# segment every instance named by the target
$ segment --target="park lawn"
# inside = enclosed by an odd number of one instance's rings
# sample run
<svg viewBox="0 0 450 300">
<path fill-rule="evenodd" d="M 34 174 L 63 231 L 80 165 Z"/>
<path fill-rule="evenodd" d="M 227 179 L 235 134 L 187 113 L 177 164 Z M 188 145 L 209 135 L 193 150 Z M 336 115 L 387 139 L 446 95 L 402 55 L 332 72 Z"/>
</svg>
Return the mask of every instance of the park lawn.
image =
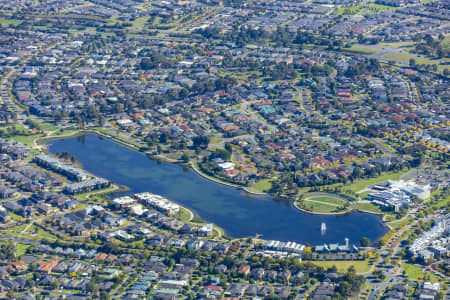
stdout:
<svg viewBox="0 0 450 300">
<path fill-rule="evenodd" d="M 76 134 L 80 132 L 79 130 L 69 129 L 65 129 L 62 131 L 60 130 L 53 132 L 48 136 L 53 137 L 65 136 L 72 135 Z"/>
<path fill-rule="evenodd" d="M 411 59 L 415 59 L 417 65 L 418 64 L 434 64 L 434 62 L 433 62 L 428 59 L 421 57 L 419 57 L 413 54 L 407 53 L 392 52 L 383 56 L 383 58 L 402 62 L 402 63 L 409 64 L 409 60 Z"/>
<path fill-rule="evenodd" d="M 378 139 L 377 141 L 389 151 L 393 153 L 396 153 L 397 152 L 396 149 L 394 149 L 391 145 L 387 144 L 384 140 Z"/>
<path fill-rule="evenodd" d="M 332 205 L 337 206 L 341 206 L 345 204 L 347 202 L 341 199 L 329 197 L 323 196 L 315 196 L 317 197 L 311 196 L 313 197 L 309 197 L 305 200 L 310 200 L 322 202 Z"/>
<path fill-rule="evenodd" d="M 396 230 L 400 228 L 409 223 L 412 219 L 412 217 L 408 216 L 410 217 L 405 218 L 405 219 L 393 221 L 389 223 L 389 225 L 391 228 Z"/>
<path fill-rule="evenodd" d="M 144 17 L 140 17 L 135 19 L 132 23 L 131 30 L 135 31 L 139 31 L 143 30 L 145 25 L 149 18 L 148 16 Z"/>
<path fill-rule="evenodd" d="M 178 213 L 175 214 L 175 218 L 185 223 L 189 222 L 191 220 L 192 216 L 192 215 L 187 209 L 183 208 L 181 208 Z"/>
<path fill-rule="evenodd" d="M 338 272 L 345 272 L 347 271 L 349 267 L 353 266 L 355 269 L 357 274 L 358 273 L 364 273 L 369 271 L 371 267 L 369 264 L 368 260 L 364 260 L 360 261 L 307 261 L 324 268 L 329 268 L 335 266 L 336 266 Z"/>
<path fill-rule="evenodd" d="M 223 139 L 219 137 L 214 135 L 211 139 L 209 143 L 212 144 L 218 144 L 222 142 L 223 140 Z"/>
<path fill-rule="evenodd" d="M 448 195 L 444 198 L 440 197 L 442 198 L 438 202 L 429 206 L 425 208 L 425 212 L 428 214 L 441 209 L 445 209 L 450 203 L 450 195 Z"/>
<path fill-rule="evenodd" d="M 59 130 L 57 129 L 59 128 L 54 125 L 49 123 L 41 122 L 39 123 L 43 131 L 52 131 Z"/>
<path fill-rule="evenodd" d="M 10 229 L 8 229 L 8 232 L 11 232 L 13 234 L 17 234 L 23 231 L 28 225 L 29 224 L 24 224 L 22 225 L 16 226 Z M 34 226 L 32 225 L 30 225 L 30 228 Z"/>
<path fill-rule="evenodd" d="M 365 211 L 373 213 L 380 214 L 382 213 L 382 211 L 379 206 L 374 205 L 371 203 L 354 203 L 350 206 L 354 209 Z"/>
<path fill-rule="evenodd" d="M 88 192 L 80 194 L 78 194 L 75 196 L 78 200 L 82 201 L 87 200 L 90 196 L 92 197 L 96 195 L 98 196 L 113 193 L 121 190 L 120 189 L 120 188 L 114 185 L 104 189 Z"/>
<path fill-rule="evenodd" d="M 377 45 L 382 47 L 391 48 L 398 48 L 409 47 L 414 45 L 414 42 L 393 42 L 391 43 L 378 43 Z"/>
<path fill-rule="evenodd" d="M 336 211 L 337 207 L 336 205 L 332 204 L 328 204 L 316 202 L 312 202 L 307 200 L 303 200 L 305 205 L 305 208 L 310 211 L 312 212 L 319 213 L 331 213 Z"/>
<path fill-rule="evenodd" d="M 270 179 L 265 179 L 267 180 L 262 180 L 258 181 L 254 184 L 246 189 L 248 189 L 248 191 L 256 193 L 263 193 L 267 192 L 271 189 L 272 185 L 272 180 Z"/>
<path fill-rule="evenodd" d="M 16 257 L 19 257 L 25 254 L 27 250 L 27 249 L 31 247 L 31 245 L 22 244 L 20 243 L 16 243 Z M 7 242 L 1 242 L 0 244 L 3 245 L 7 245 Z"/>
<path fill-rule="evenodd" d="M 23 234 L 17 234 L 17 238 L 18 237 L 25 239 L 38 240 L 36 241 L 48 240 L 53 241 L 57 239 L 58 238 L 54 235 L 38 227 L 34 227 L 33 230 L 35 232 L 31 233 L 29 231 L 31 230 L 31 226 L 29 230 Z"/>
<path fill-rule="evenodd" d="M 368 186 L 371 185 L 378 183 L 384 182 L 388 180 L 399 180 L 401 176 L 410 171 L 411 170 L 407 170 L 399 172 L 395 173 L 391 173 L 393 172 L 386 173 L 378 177 L 360 180 L 355 183 L 345 186 L 354 192 L 357 192 L 362 190 Z"/>
<path fill-rule="evenodd" d="M 25 254 L 27 250 L 27 249 L 31 247 L 31 245 L 21 244 L 17 244 L 16 247 L 16 257 L 19 257 Z"/>
<path fill-rule="evenodd" d="M 34 143 L 35 142 L 33 141 L 42 136 L 38 134 L 37 135 L 33 135 L 25 136 L 19 135 L 13 136 L 10 138 L 18 142 L 28 146 L 33 146 Z"/>
<path fill-rule="evenodd" d="M 8 128 L 14 128 L 19 131 L 21 131 L 25 133 L 28 133 L 30 131 L 28 127 L 27 127 L 23 124 L 12 124 L 10 125 L 1 126 L 0 128 L 0 131 L 4 131 L 4 132 L 8 130 Z"/>
<path fill-rule="evenodd" d="M 367 5 L 368 8 L 373 10 L 377 12 L 379 12 L 391 10 L 395 10 L 398 8 L 396 7 L 386 5 L 371 3 Z"/>
<path fill-rule="evenodd" d="M 334 11 L 333 14 L 340 15 L 344 15 L 344 14 L 348 15 L 355 14 L 359 12 L 361 8 L 361 6 L 357 5 L 359 6 L 341 7 L 339 8 Z"/>
<path fill-rule="evenodd" d="M 341 7 L 339 8 L 335 11 L 332 13 L 339 15 L 353 15 L 357 14 L 364 15 L 373 14 L 385 11 L 398 9 L 396 7 L 390 6 L 371 3 L 372 4 L 362 5 L 358 5 L 346 7 Z"/>
<path fill-rule="evenodd" d="M 429 273 L 424 273 L 422 267 L 406 263 L 402 263 L 402 267 L 404 271 L 405 271 L 407 275 L 409 280 L 418 281 L 416 280 L 422 279 L 425 275 L 425 274 L 429 276 L 431 281 L 433 282 L 437 282 L 439 281 L 439 277 Z"/>
<path fill-rule="evenodd" d="M 5 25 L 12 25 L 16 26 L 22 23 L 22 21 L 14 20 L 4 19 L 0 19 L 0 24 Z"/>
<path fill-rule="evenodd" d="M 358 45 L 354 45 L 349 48 L 342 48 L 342 50 L 346 52 L 363 54 L 370 55 L 375 54 L 381 52 L 381 50 L 375 49 L 371 49 L 373 48 Z"/>
<path fill-rule="evenodd" d="M 436 65 L 439 71 L 443 71 L 446 68 L 448 68 L 448 66 L 443 65 L 438 62 L 440 61 L 435 61 L 422 57 L 420 57 L 410 53 L 404 53 L 392 52 L 383 56 L 384 59 L 400 62 L 406 65 L 409 65 L 410 59 L 414 59 L 416 64 L 417 65 L 421 64 L 422 65 Z"/>
<path fill-rule="evenodd" d="M 369 193 L 370 195 L 371 191 L 364 191 L 366 192 L 358 193 L 359 198 L 361 199 L 365 199 L 368 195 Z"/>
</svg>

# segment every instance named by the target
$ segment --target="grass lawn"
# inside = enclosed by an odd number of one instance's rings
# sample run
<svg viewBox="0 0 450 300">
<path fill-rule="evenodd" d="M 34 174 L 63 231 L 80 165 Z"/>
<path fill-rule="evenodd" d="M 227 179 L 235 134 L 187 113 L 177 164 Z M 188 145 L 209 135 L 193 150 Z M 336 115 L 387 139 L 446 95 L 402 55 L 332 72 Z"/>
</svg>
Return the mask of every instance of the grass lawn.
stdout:
<svg viewBox="0 0 450 300">
<path fill-rule="evenodd" d="M 408 47 L 414 45 L 414 42 L 394 42 L 392 43 L 382 43 L 376 44 L 379 46 L 389 48 L 397 48 Z"/>
<path fill-rule="evenodd" d="M 175 215 L 175 219 L 176 218 L 181 221 L 186 223 L 190 221 L 192 216 L 192 215 L 187 209 L 183 208 L 181 208 L 179 212 Z"/>
<path fill-rule="evenodd" d="M 0 131 L 2 131 L 4 132 L 8 130 L 8 128 L 14 128 L 19 131 L 21 131 L 25 133 L 28 133 L 30 129 L 22 124 L 12 124 L 10 125 L 2 126 L 0 127 Z"/>
<path fill-rule="evenodd" d="M 81 131 L 77 130 L 75 130 L 69 129 L 71 130 L 64 129 L 66 130 L 60 131 L 62 130 L 58 130 L 50 134 L 49 137 L 56 137 L 61 136 L 72 135 L 77 133 Z"/>
<path fill-rule="evenodd" d="M 39 123 L 43 131 L 54 131 L 58 129 L 58 127 L 56 127 L 56 126 L 49 123 L 45 123 L 43 122 L 44 123 Z"/>
<path fill-rule="evenodd" d="M 149 18 L 148 15 L 147 17 L 143 17 L 137 18 L 132 22 L 131 30 L 135 31 L 139 31 L 143 30 L 145 25 Z"/>
<path fill-rule="evenodd" d="M 354 192 L 358 192 L 358 191 L 362 190 L 368 186 L 371 185 L 378 183 L 384 182 L 388 180 L 399 180 L 401 176 L 410 171 L 411 170 L 407 170 L 396 173 L 386 173 L 378 177 L 374 178 L 360 180 L 356 182 L 345 187 L 348 188 Z"/>
<path fill-rule="evenodd" d="M 43 137 L 40 135 L 34 135 L 26 136 L 16 135 L 18 136 L 13 136 L 10 138 L 18 142 L 28 146 L 32 146 L 34 140 L 40 137 Z"/>
<path fill-rule="evenodd" d="M 265 179 L 267 180 L 262 180 L 257 182 L 253 185 L 247 188 L 250 192 L 258 193 L 262 193 L 267 192 L 271 189 L 272 185 L 272 183 L 271 179 Z"/>
<path fill-rule="evenodd" d="M 375 49 L 369 48 L 371 47 L 359 46 L 353 45 L 352 47 L 348 48 L 342 48 L 342 50 L 346 52 L 364 54 L 368 55 L 375 54 L 381 52 L 381 50 Z"/>
<path fill-rule="evenodd" d="M 350 206 L 354 209 L 375 213 L 382 213 L 381 209 L 377 206 L 370 203 L 354 203 Z"/>
<path fill-rule="evenodd" d="M 402 266 L 403 269 L 406 273 L 409 279 L 415 281 L 419 279 L 419 278 L 422 279 L 425 275 L 426 274 L 430 276 L 430 280 L 434 282 L 438 282 L 440 278 L 432 274 L 428 273 L 424 273 L 422 267 L 406 263 L 403 263 Z"/>
<path fill-rule="evenodd" d="M 22 224 L 24 225 L 16 226 L 8 230 L 9 232 L 16 233 L 16 234 L 21 232 L 29 225 L 27 224 Z M 31 225 L 30 228 L 32 227 Z"/>
<path fill-rule="evenodd" d="M 223 139 L 219 137 L 214 135 L 211 139 L 209 143 L 212 144 L 217 144 L 221 143 Z"/>
<path fill-rule="evenodd" d="M 354 15 L 356 14 L 365 15 L 378 13 L 384 11 L 393 10 L 398 9 L 395 7 L 371 3 L 371 4 L 358 5 L 346 7 L 341 7 L 339 8 L 335 11 L 332 13 L 339 15 Z"/>
<path fill-rule="evenodd" d="M 359 6 L 341 7 L 335 10 L 333 13 L 333 14 L 342 15 L 349 15 L 358 13 L 361 8 L 361 6 L 357 5 Z"/>
<path fill-rule="evenodd" d="M 30 245 L 21 244 L 17 244 L 16 247 L 16 257 L 17 257 L 21 256 L 25 254 L 28 248 L 30 248 Z"/>
<path fill-rule="evenodd" d="M 393 153 L 394 153 L 398 152 L 391 146 L 384 141 L 380 139 L 376 140 L 389 151 Z"/>
<path fill-rule="evenodd" d="M 16 257 L 19 257 L 25 254 L 27 249 L 31 247 L 31 245 L 22 244 L 20 243 L 16 243 Z M 8 243 L 4 242 L 1 242 L 0 244 L 2 245 L 6 245 Z"/>
<path fill-rule="evenodd" d="M 12 25 L 16 26 L 22 23 L 21 21 L 15 20 L 0 19 L 0 24 L 5 25 Z"/>
<path fill-rule="evenodd" d="M 412 217 L 409 217 L 402 220 L 393 221 L 389 223 L 389 225 L 391 228 L 396 230 L 400 228 L 409 223 L 412 219 Z"/>
<path fill-rule="evenodd" d="M 113 193 L 121 190 L 118 187 L 113 185 L 107 188 L 90 192 L 79 194 L 75 196 L 75 197 L 81 201 L 87 200 L 89 196 L 92 197 L 93 197 L 96 195 L 103 195 Z"/>
<path fill-rule="evenodd" d="M 16 236 L 20 238 L 27 239 L 36 240 L 41 241 L 46 239 L 49 240 L 53 241 L 57 239 L 58 238 L 54 235 L 40 228 L 33 225 L 31 225 L 26 232 L 22 233 L 24 234 L 17 233 Z"/>
<path fill-rule="evenodd" d="M 449 205 L 450 201 L 450 195 L 447 195 L 444 199 L 442 195 L 440 198 L 440 200 L 436 203 L 431 205 L 426 208 L 425 207 L 425 212 L 428 214 L 438 210 L 446 208 Z"/>
<path fill-rule="evenodd" d="M 343 200 L 342 199 L 330 197 L 324 196 L 315 196 L 317 197 L 311 196 L 313 197 L 308 197 L 304 200 L 309 200 L 323 202 L 331 205 L 338 206 L 344 205 L 347 202 Z"/>
<path fill-rule="evenodd" d="M 442 65 L 438 61 L 434 61 L 423 57 L 420 57 L 410 53 L 391 52 L 383 56 L 384 59 L 390 60 L 402 63 L 406 65 L 410 65 L 409 64 L 410 59 L 414 59 L 417 66 L 419 64 L 430 65 L 437 65 L 438 70 L 441 71 L 445 68 L 448 68 L 448 66 Z"/>
<path fill-rule="evenodd" d="M 333 266 L 337 267 L 338 272 L 343 272 L 347 271 L 350 266 L 354 266 L 357 273 L 364 273 L 369 271 L 371 266 L 369 265 L 368 260 L 364 260 L 360 261 L 307 261 L 319 266 L 326 268 L 329 268 Z"/>
<path fill-rule="evenodd" d="M 305 208 L 310 211 L 312 212 L 319 213 L 331 213 L 336 211 L 337 207 L 337 206 L 333 204 L 321 203 L 317 202 L 313 202 L 306 200 L 304 200 Z"/>
</svg>

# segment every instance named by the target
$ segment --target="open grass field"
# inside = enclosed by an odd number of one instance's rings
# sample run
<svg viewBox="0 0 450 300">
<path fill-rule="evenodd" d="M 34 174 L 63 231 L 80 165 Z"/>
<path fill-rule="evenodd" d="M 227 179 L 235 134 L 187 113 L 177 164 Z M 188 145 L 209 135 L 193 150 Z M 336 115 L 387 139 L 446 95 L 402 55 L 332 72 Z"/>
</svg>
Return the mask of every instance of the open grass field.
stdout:
<svg viewBox="0 0 450 300">
<path fill-rule="evenodd" d="M 267 192 L 271 189 L 272 185 L 272 181 L 269 179 L 265 180 L 262 180 L 257 182 L 253 185 L 247 188 L 248 191 L 256 193 L 263 193 Z"/>
<path fill-rule="evenodd" d="M 316 213 L 331 213 L 336 211 L 337 207 L 336 205 L 323 203 L 319 202 L 314 202 L 306 200 L 304 200 L 305 208 L 309 211 Z"/>
<path fill-rule="evenodd" d="M 42 136 L 43 135 L 37 134 L 39 135 L 22 136 L 16 135 L 18 136 L 13 136 L 10 138 L 18 142 L 28 146 L 32 146 L 33 145 L 33 141 L 38 138 Z"/>
<path fill-rule="evenodd" d="M 406 65 L 410 65 L 409 64 L 410 59 L 414 59 L 417 66 L 418 65 L 437 65 L 438 70 L 441 71 L 449 67 L 442 64 L 438 61 L 431 60 L 427 58 L 423 57 L 420 57 L 416 55 L 410 53 L 390 52 L 392 53 L 385 54 L 382 58 L 393 61 L 402 63 Z"/>
<path fill-rule="evenodd" d="M 316 196 L 308 197 L 304 200 L 309 200 L 316 201 L 329 204 L 331 205 L 338 206 L 344 205 L 347 202 L 341 199 L 332 197 L 332 195 L 329 196 Z"/>
<path fill-rule="evenodd" d="M 181 208 L 179 212 L 175 215 L 175 219 L 176 218 L 181 221 L 186 223 L 190 221 L 191 220 L 193 216 L 191 212 L 184 208 Z"/>
<path fill-rule="evenodd" d="M 368 212 L 380 214 L 382 213 L 381 209 L 377 206 L 370 203 L 366 203 L 365 202 L 361 203 L 354 203 L 350 206 L 354 209 L 355 209 Z"/>
<path fill-rule="evenodd" d="M 143 30 L 145 25 L 149 18 L 148 16 L 144 17 L 140 17 L 135 19 L 132 23 L 131 30 L 136 31 L 138 31 Z"/>
<path fill-rule="evenodd" d="M 31 245 L 21 244 L 22 243 L 17 243 L 16 246 L 16 257 L 19 257 L 25 254 L 27 250 L 27 249 L 31 247 Z M 4 245 L 8 244 L 5 242 L 1 242 L 0 244 Z"/>
<path fill-rule="evenodd" d="M 410 171 L 411 170 L 400 171 L 402 172 L 392 173 L 387 173 L 375 178 L 366 179 L 360 180 L 354 183 L 347 186 L 345 187 L 355 192 L 357 192 L 362 190 L 366 188 L 367 186 L 383 182 L 389 180 L 399 180 L 401 176 Z"/>
<path fill-rule="evenodd" d="M 355 15 L 357 14 L 362 15 L 366 15 L 373 14 L 385 11 L 398 9 L 395 7 L 371 3 L 369 4 L 358 5 L 348 6 L 344 6 L 339 8 L 335 11 L 332 13 L 339 15 Z"/>
<path fill-rule="evenodd" d="M 402 220 L 393 221 L 389 223 L 389 225 L 391 228 L 396 230 L 404 226 L 410 222 L 411 222 L 412 218 L 410 217 L 409 217 Z"/>
<path fill-rule="evenodd" d="M 348 48 L 342 48 L 342 51 L 359 54 L 371 55 L 374 54 L 381 52 L 381 50 L 375 49 L 368 47 L 358 45 L 353 45 L 352 47 Z"/>
<path fill-rule="evenodd" d="M 415 42 L 394 42 L 390 43 L 382 43 L 376 44 L 379 46 L 389 48 L 404 48 L 409 47 L 415 44 L 413 43 Z"/>
<path fill-rule="evenodd" d="M 10 230 L 10 233 L 19 238 L 35 240 L 45 240 L 43 239 L 52 240 L 56 240 L 56 236 L 34 225 L 29 225 L 25 224 L 14 228 Z"/>
<path fill-rule="evenodd" d="M 0 24 L 5 25 L 12 25 L 16 26 L 22 23 L 21 21 L 15 20 L 0 19 Z"/>
<path fill-rule="evenodd" d="M 422 267 L 406 263 L 403 263 L 402 266 L 403 270 L 405 271 L 407 275 L 409 280 L 411 280 L 415 281 L 424 278 L 425 274 L 423 271 Z M 430 276 L 430 280 L 434 282 L 438 282 L 439 281 L 439 277 L 429 273 L 425 273 L 428 275 L 426 276 Z"/>
<path fill-rule="evenodd" d="M 80 200 L 81 201 L 87 200 L 87 199 L 92 197 L 93 199 L 95 196 L 99 196 L 113 193 L 121 191 L 120 190 L 120 188 L 114 185 L 107 188 L 100 190 L 98 190 L 91 192 L 84 193 L 76 195 L 76 198 Z"/>
<path fill-rule="evenodd" d="M 338 271 L 339 272 L 343 272 L 347 271 L 350 266 L 356 267 L 355 268 L 356 272 L 359 273 L 364 273 L 369 271 L 371 266 L 369 265 L 368 260 L 364 260 L 360 261 L 309 261 L 312 263 L 318 266 L 324 267 L 325 268 L 329 268 L 335 265 Z"/>
</svg>

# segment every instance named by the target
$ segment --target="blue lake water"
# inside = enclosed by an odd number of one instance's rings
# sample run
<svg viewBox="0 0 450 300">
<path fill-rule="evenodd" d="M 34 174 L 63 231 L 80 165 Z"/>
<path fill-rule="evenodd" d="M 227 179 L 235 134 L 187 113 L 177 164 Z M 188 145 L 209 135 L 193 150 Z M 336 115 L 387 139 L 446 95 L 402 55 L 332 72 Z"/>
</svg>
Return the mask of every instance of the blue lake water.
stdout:
<svg viewBox="0 0 450 300">
<path fill-rule="evenodd" d="M 130 188 L 129 194 L 149 191 L 161 195 L 190 209 L 205 220 L 216 224 L 225 230 L 226 234 L 235 238 L 251 236 L 261 234 L 263 239 L 274 239 L 284 241 L 294 241 L 314 245 L 329 242 L 343 242 L 347 236 L 352 243 L 357 243 L 363 237 L 367 237 L 374 241 L 384 235 L 387 229 L 378 216 L 366 213 L 354 212 L 345 215 L 333 216 L 314 215 L 302 212 L 293 207 L 289 201 L 277 201 L 268 196 L 258 196 L 250 195 L 244 191 L 207 180 L 192 170 L 173 164 L 157 162 L 142 154 L 92 134 L 55 141 L 48 143 L 50 153 L 67 151 L 74 155 L 86 170 L 94 174 Z M 325 235 L 321 235 L 321 222 L 326 222 L 327 228 Z"/>
</svg>

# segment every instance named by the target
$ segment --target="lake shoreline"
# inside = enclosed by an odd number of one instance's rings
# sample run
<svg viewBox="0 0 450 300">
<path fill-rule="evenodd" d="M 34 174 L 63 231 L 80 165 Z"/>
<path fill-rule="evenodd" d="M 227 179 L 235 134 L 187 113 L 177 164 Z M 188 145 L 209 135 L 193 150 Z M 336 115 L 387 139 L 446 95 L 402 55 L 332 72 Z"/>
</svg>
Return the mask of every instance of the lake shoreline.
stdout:
<svg viewBox="0 0 450 300">
<path fill-rule="evenodd" d="M 254 237 L 256 231 L 268 239 L 314 243 L 335 242 L 347 236 L 351 239 L 358 240 L 361 235 L 370 235 L 373 240 L 381 238 L 387 229 L 386 225 L 369 213 L 363 215 L 353 214 L 347 211 L 337 214 L 319 215 L 309 211 L 301 210 L 289 201 L 274 200 L 270 195 L 251 192 L 242 187 L 222 182 L 206 176 L 192 164 L 168 162 L 161 158 L 156 158 L 136 148 L 127 147 L 92 130 L 85 130 L 69 136 L 52 137 L 46 146 L 50 153 L 70 150 L 81 164 L 86 166 L 88 171 L 99 176 L 105 176 L 112 181 L 123 185 L 130 186 L 132 193 L 138 193 L 145 189 L 164 196 L 211 223 L 221 228 L 233 238 Z M 328 237 L 322 238 L 314 233 L 324 220 L 329 225 L 333 225 L 336 229 L 329 232 Z M 355 224 L 363 221 L 366 225 L 356 232 L 350 228 Z M 111 164 L 106 161 L 114 161 L 119 157 L 128 163 Z M 137 175 L 136 180 L 121 176 L 122 172 L 133 174 L 133 178 Z M 175 165 L 185 167 L 184 172 L 190 171 L 191 175 L 181 172 Z M 73 137 L 86 134 L 86 139 L 81 140 Z M 205 182 L 220 183 L 220 185 L 204 185 Z M 137 165 L 143 173 L 134 173 Z M 265 199 L 258 199 L 249 195 L 261 196 Z M 298 230 L 307 226 L 312 230 Z M 55 140 L 63 140 L 68 141 L 63 143 Z M 380 224 L 375 227 L 369 224 Z M 173 189 L 175 181 L 177 189 Z M 245 218 L 237 217 L 244 214 Z M 153 162 L 146 163 L 145 159 Z M 343 219 L 344 214 L 349 215 Z M 199 195 L 196 191 L 202 191 Z"/>
</svg>

